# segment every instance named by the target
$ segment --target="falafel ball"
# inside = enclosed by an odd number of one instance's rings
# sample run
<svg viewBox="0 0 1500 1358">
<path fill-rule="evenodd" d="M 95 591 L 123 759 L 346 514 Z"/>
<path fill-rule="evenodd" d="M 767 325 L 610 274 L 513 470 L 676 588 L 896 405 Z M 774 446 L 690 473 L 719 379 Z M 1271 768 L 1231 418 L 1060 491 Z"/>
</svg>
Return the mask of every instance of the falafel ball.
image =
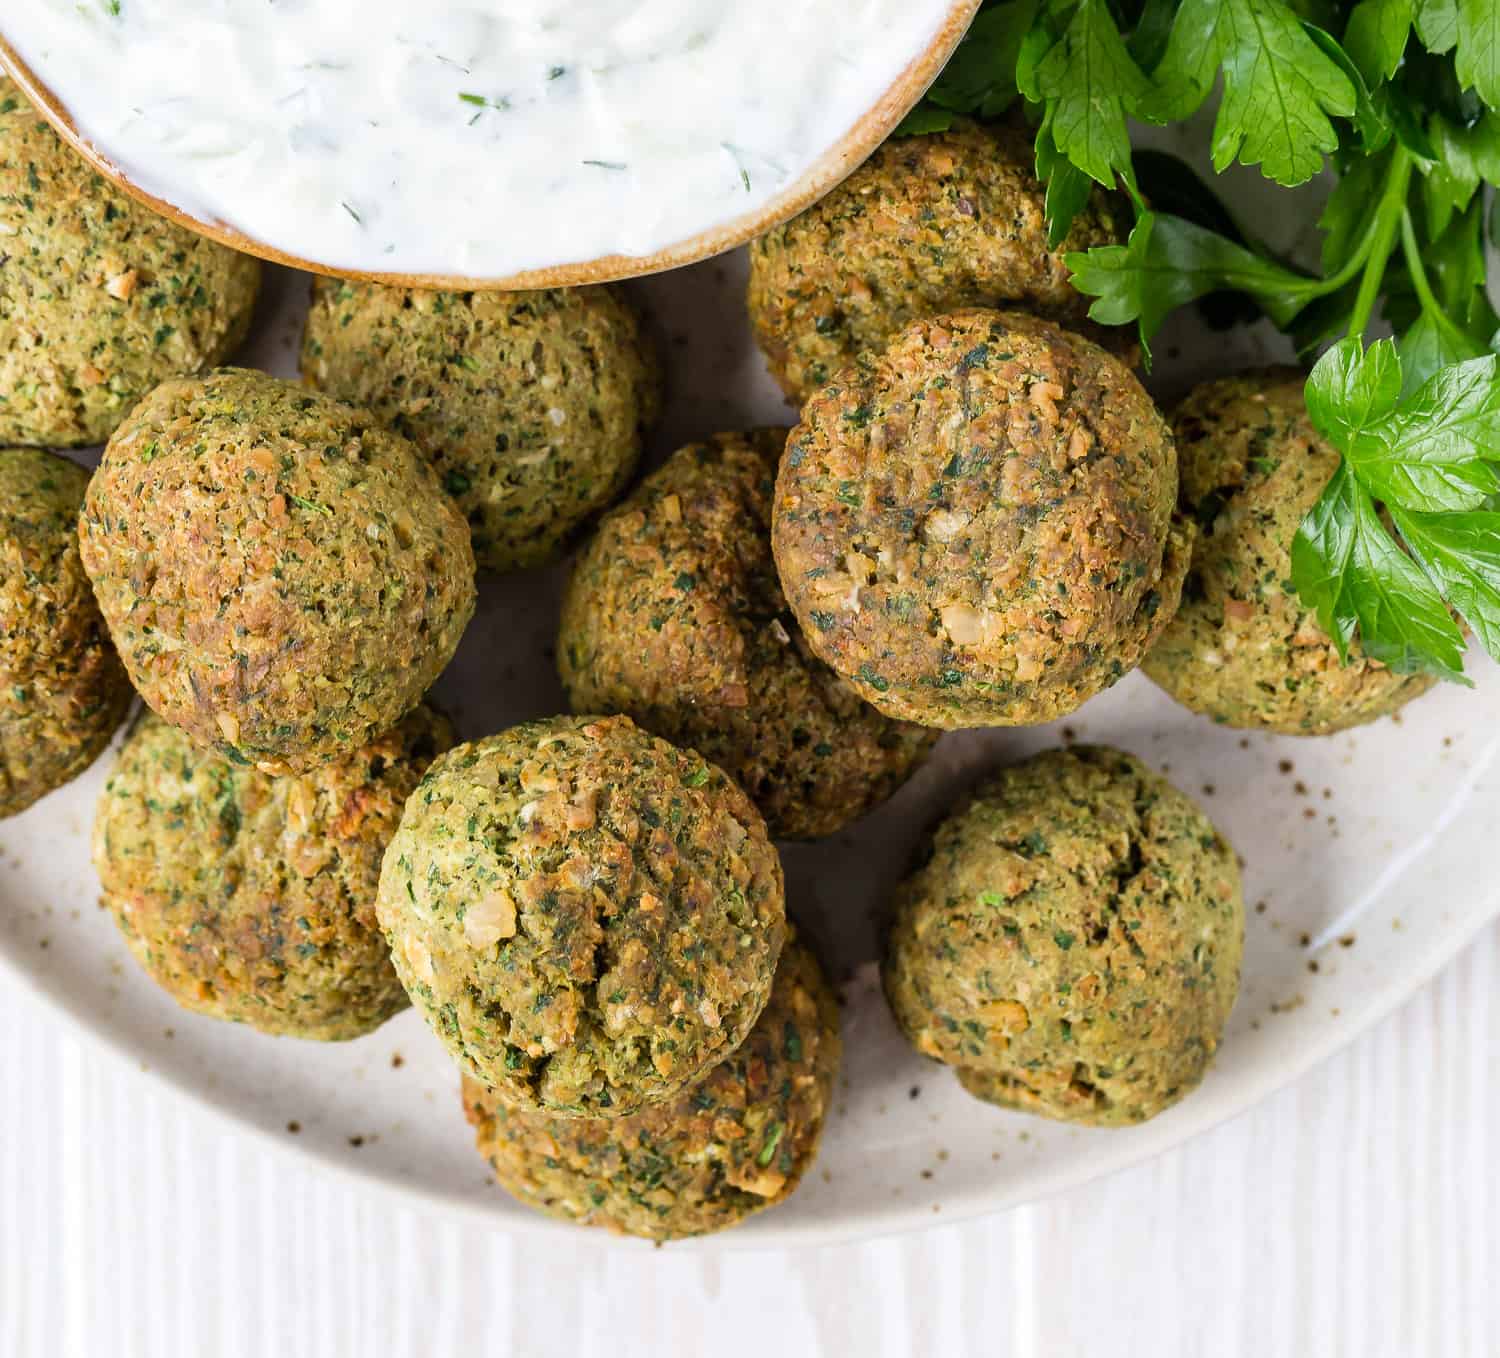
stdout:
<svg viewBox="0 0 1500 1358">
<path fill-rule="evenodd" d="M 771 554 L 769 530 L 776 464 L 787 430 L 763 429 L 745 435 L 728 434 L 681 449 L 606 518 L 576 564 L 564 602 L 558 645 L 559 670 L 575 712 L 622 712 L 672 742 L 693 747 L 731 774 L 756 802 L 776 838 L 815 838 L 833 833 L 886 799 L 930 750 L 936 733 L 887 718 L 868 705 L 808 649 L 786 604 Z"/>
<path fill-rule="evenodd" d="M 126 714 L 132 695 L 128 679 L 111 643 L 79 558 L 76 520 L 90 476 L 85 469 L 51 453 L 32 449 L 0 449 L 0 818 L 15 815 L 83 772 L 101 753 Z"/>
<path fill-rule="evenodd" d="M 1037 724 L 1065 715 L 1133 669 L 1175 609 L 1189 558 L 1190 526 L 1174 519 L 1178 470 L 1170 431 L 1134 375 L 1094 343 L 1025 314 L 976 310 L 914 323 L 880 355 L 865 355 L 810 401 L 788 441 L 776 487 L 772 545 L 786 595 L 811 648 L 887 716 L 942 728 Z"/>
<path fill-rule="evenodd" d="M 1077 746 L 1046 752 L 1008 768 L 983 784 L 929 834 L 916 869 L 901 883 L 881 978 L 897 1023 L 918 1051 L 960 1069 L 965 1088 L 992 1102 L 1062 1120 L 1102 1126 L 1133 1124 L 1155 1116 L 1197 1086 L 1215 1052 L 1237 992 L 1245 924 L 1236 854 L 1193 802 L 1129 754 L 1101 747 Z"/>
<path fill-rule="evenodd" d="M 475 605 L 474 564 L 466 526 L 425 461 L 407 440 L 384 429 L 367 413 L 258 372 L 226 368 L 202 378 L 166 382 L 139 405 L 112 438 L 89 487 L 80 524 L 82 560 L 127 670 L 148 706 L 201 742 L 270 773 L 303 772 L 360 748 L 412 709 L 452 656 Z"/>
<path fill-rule="evenodd" d="M 1338 468 L 1340 456 L 1316 431 L 1305 409 L 1303 372 L 1278 369 L 1202 383 L 1180 404 L 1173 419 L 1181 467 L 1181 508 L 1200 527 L 1179 610 L 1142 662 L 1143 671 L 1177 702 L 1226 726 L 1300 735 L 1326 735 L 1387 716 L 1433 687 L 1434 676 L 1396 673 L 1350 642 L 1348 664 L 1290 585 L 1292 545 L 1300 524 Z"/>
<path fill-rule="evenodd" d="M 421 705 L 397 726 L 355 753 L 303 776 L 274 777 L 226 759 L 147 712 L 132 731 L 99 801 L 92 849 L 108 906 L 140 965 L 184 1008 L 274 1034 L 329 1041 L 351 1039 L 372 1031 L 408 1003 L 374 915 L 380 865 L 407 798 L 434 757 L 454 743 L 448 719 Z"/>
<path fill-rule="evenodd" d="M 500 1185 L 526 1205 L 570 1221 L 661 1242 L 723 1230 L 791 1196 L 813 1160 L 830 1105 L 841 1052 L 837 1004 L 814 955 L 801 942 L 790 938 L 777 968 L 769 1002 L 745 1041 L 693 1088 L 669 1102 L 620 1119 L 565 1118 L 510 1109 L 490 1091 L 468 1077 L 463 1081 L 463 1100 L 481 1154 L 488 1160 Z"/>
<path fill-rule="evenodd" d="M 0 282 L 0 443 L 78 447 L 103 442 L 142 397 L 164 379 L 202 371 L 226 360 L 247 334 L 261 277 L 261 263 L 156 215 L 95 173 L 79 155 L 64 143 L 9 79 L 0 74 L 0 227 L 5 259 Z"/>
<path fill-rule="evenodd" d="M 422 449 L 468 520 L 479 569 L 501 573 L 557 560 L 579 525 L 618 496 L 639 462 L 644 434 L 659 414 L 661 379 L 655 352 L 633 308 L 618 288 L 588 287 L 513 293 L 432 292 L 322 278 L 315 282 L 302 348 L 302 372 L 316 388 L 367 408 Z"/>
<path fill-rule="evenodd" d="M 1130 332 L 1095 325 L 1086 318 L 1091 301 L 1073 289 L 1065 254 L 1123 241 L 1132 217 L 1120 197 L 1096 189 L 1059 246 L 1049 245 L 1045 208 L 1046 186 L 1035 176 L 1032 136 L 1025 128 L 959 122 L 951 130 L 887 141 L 858 171 L 816 205 L 759 239 L 751 248 L 748 302 L 753 329 L 777 382 L 798 405 L 866 350 L 881 350 L 898 331 L 917 319 L 975 307 L 1025 310 L 1086 334 L 1123 355 L 1136 352 Z"/>
<path fill-rule="evenodd" d="M 436 763 L 409 803 L 381 876 L 379 916 L 407 991 L 461 1066 L 509 1106 L 569 1116 L 621 1117 L 675 1097 L 738 1046 L 765 1006 L 786 931 L 782 869 L 759 813 L 731 779 L 699 755 L 645 734 L 626 717 L 560 718 L 526 723 L 455 750 Z"/>
</svg>

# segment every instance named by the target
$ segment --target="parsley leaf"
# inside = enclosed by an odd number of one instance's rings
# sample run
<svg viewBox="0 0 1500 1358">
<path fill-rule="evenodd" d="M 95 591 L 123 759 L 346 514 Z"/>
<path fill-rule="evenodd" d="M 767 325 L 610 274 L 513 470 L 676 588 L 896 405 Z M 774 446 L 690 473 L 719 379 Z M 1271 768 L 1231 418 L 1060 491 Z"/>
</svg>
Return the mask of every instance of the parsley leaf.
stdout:
<svg viewBox="0 0 1500 1358">
<path fill-rule="evenodd" d="M 1400 363 L 1393 346 L 1389 341 L 1375 343 L 1367 353 L 1358 339 L 1350 338 L 1332 347 L 1316 366 L 1306 385 L 1305 396 L 1309 416 L 1320 431 L 1342 450 L 1367 429 L 1387 418 L 1399 403 L 1401 387 Z"/>
<path fill-rule="evenodd" d="M 942 108 L 993 119 L 1007 110 L 1019 95 L 1014 78 L 1021 41 L 1036 19 L 1040 0 L 1010 0 L 985 8 L 975 20 L 962 44 L 927 94 L 928 101 Z"/>
<path fill-rule="evenodd" d="M 1489 511 L 1449 514 L 1422 514 L 1396 509 L 1391 511 L 1394 522 L 1409 547 L 1452 605 L 1462 614 L 1490 656 L 1500 658 L 1500 513 Z"/>
<path fill-rule="evenodd" d="M 1476 509 L 1499 488 L 1491 462 L 1500 460 L 1500 383 L 1497 379 L 1497 358 L 1493 354 L 1441 368 L 1377 425 L 1362 432 L 1349 446 L 1348 454 L 1362 480 L 1385 502 L 1428 511 Z M 1401 363 L 1387 340 L 1377 345 L 1391 353 L 1399 381 Z"/>
<path fill-rule="evenodd" d="M 1445 367 L 1483 356 L 1485 349 L 1454 326 L 1443 324 L 1441 318 L 1425 309 L 1396 342 L 1407 389 L 1413 389 Z"/>
<path fill-rule="evenodd" d="M 1041 53 L 1039 42 L 1023 43 L 1017 77 L 1019 89 L 1032 102 L 1047 104 L 1044 124 L 1057 151 L 1092 180 L 1112 189 L 1119 178 L 1132 183 L 1131 150 L 1126 121 L 1150 90 L 1150 84 L 1128 51 L 1105 0 L 1081 0 L 1061 34 Z"/>
<path fill-rule="evenodd" d="M 1457 0 L 1456 41 L 1456 72 L 1461 84 L 1473 88 L 1492 110 L 1500 110 L 1500 9 L 1495 0 Z"/>
<path fill-rule="evenodd" d="M 1500 458 L 1500 391 L 1494 355 L 1443 368 L 1407 398 L 1402 399 L 1402 366 L 1394 343 L 1380 340 L 1364 352 L 1358 338 L 1349 338 L 1331 348 L 1315 368 L 1306 388 L 1307 407 L 1314 424 L 1338 448 L 1361 485 L 1383 503 L 1424 511 L 1475 510 L 1500 487 L 1486 459 Z"/>
<path fill-rule="evenodd" d="M 1459 29 L 1458 0 L 1417 0 L 1417 8 L 1414 21 L 1420 40 L 1430 53 L 1440 54 L 1453 50 L 1457 42 Z"/>
<path fill-rule="evenodd" d="M 1433 160 L 1418 163 L 1424 176 L 1423 193 L 1428 228 L 1432 235 L 1442 234 L 1456 212 L 1467 210 L 1481 184 L 1500 182 L 1500 115 L 1488 114 L 1471 125 L 1461 127 L 1439 112 L 1429 118 L 1428 131 L 1433 150 Z"/>
<path fill-rule="evenodd" d="M 1093 181 L 1059 151 L 1051 135 L 1050 126 L 1044 124 L 1037 134 L 1035 149 L 1037 177 L 1046 182 L 1045 209 L 1049 248 L 1056 249 L 1064 242 L 1074 220 L 1086 207 L 1093 189 Z"/>
<path fill-rule="evenodd" d="M 1167 315 L 1178 306 L 1215 292 L 1232 291 L 1253 295 L 1279 325 L 1288 325 L 1300 309 L 1321 292 L 1321 283 L 1282 266 L 1223 236 L 1179 217 L 1145 212 L 1139 217 L 1125 245 L 1099 247 L 1065 256 L 1075 289 L 1097 299 L 1090 308 L 1089 317 L 1102 323 L 1116 325 L 1139 320 L 1143 345 L 1147 344 Z"/>
<path fill-rule="evenodd" d="M 1359 67 L 1331 34 L 1313 24 L 1304 22 L 1304 32 L 1344 74 L 1355 90 L 1355 109 L 1353 121 L 1366 154 L 1372 154 L 1383 148 L 1391 139 L 1394 129 L 1388 113 L 1390 103 L 1384 96 L 1377 102 L 1372 92 L 1371 83 L 1367 82 Z"/>
<path fill-rule="evenodd" d="M 1500 375 L 1495 354 L 1442 368 L 1405 396 L 1401 360 L 1391 341 L 1379 341 L 1366 350 L 1356 336 L 1334 345 L 1315 366 L 1307 385 L 1307 407 L 1313 423 L 1344 457 L 1340 467 L 1301 526 L 1292 550 L 1294 587 L 1345 656 L 1356 631 L 1366 652 L 1402 673 L 1429 670 L 1451 679 L 1462 676 L 1463 637 L 1449 610 L 1459 609 L 1494 655 L 1500 637 L 1500 516 L 1484 507 L 1500 485 L 1493 464 L 1500 460 Z M 1383 503 L 1402 539 L 1395 538 L 1376 509 Z"/>
<path fill-rule="evenodd" d="M 1315 610 L 1323 630 L 1333 639 L 1341 657 L 1345 659 L 1356 632 L 1366 653 L 1400 673 L 1432 669 L 1454 680 L 1462 677 L 1463 638 L 1433 583 L 1389 535 L 1370 498 L 1345 463 L 1336 473 L 1297 533 L 1291 553 L 1293 576 L 1300 598 Z"/>
<path fill-rule="evenodd" d="M 1369 83 L 1374 84 L 1390 78 L 1399 67 L 1415 17 L 1415 0 L 1360 0 L 1349 15 L 1344 34 L 1343 46 Z"/>
<path fill-rule="evenodd" d="M 1140 12 L 1128 42 L 1129 49 L 1142 70 L 1150 74 L 1160 62 L 1169 42 L 1171 29 L 1180 0 L 1144 0 L 1136 6 Z"/>
<path fill-rule="evenodd" d="M 1322 170 L 1324 156 L 1338 147 L 1339 139 L 1330 117 L 1353 117 L 1357 108 L 1357 90 L 1343 68 L 1308 34 L 1296 12 L 1282 0 L 1182 0 L 1163 61 L 1153 74 L 1156 91 L 1143 107 L 1142 116 L 1161 123 L 1184 118 L 1202 104 L 1222 67 L 1225 88 L 1215 125 L 1212 147 L 1213 164 L 1221 172 L 1235 161 L 1261 166 L 1265 175 L 1287 186 L 1304 182 Z"/>
</svg>

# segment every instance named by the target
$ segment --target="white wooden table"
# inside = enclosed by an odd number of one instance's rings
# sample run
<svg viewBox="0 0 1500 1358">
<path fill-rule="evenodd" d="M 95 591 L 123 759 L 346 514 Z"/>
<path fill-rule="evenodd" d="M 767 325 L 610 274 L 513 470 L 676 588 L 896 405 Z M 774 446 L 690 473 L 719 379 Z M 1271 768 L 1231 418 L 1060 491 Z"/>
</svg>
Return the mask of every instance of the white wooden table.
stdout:
<svg viewBox="0 0 1500 1358">
<path fill-rule="evenodd" d="M 1164 1357 L 1459 1358 L 1500 1353 L 1500 998 L 1500 924 L 1484 933 L 1436 982 L 1345 1052 L 1248 1114 L 1146 1166 L 1009 1215 L 846 1247 L 795 1253 L 694 1254 L 614 1250 L 585 1233 L 562 1245 L 432 1219 L 269 1154 L 62 1028 L 53 1015 L 0 979 L 0 1358 L 249 1358 L 321 1358 L 666 1356 L 730 1358 L 939 1358 Z"/>
</svg>

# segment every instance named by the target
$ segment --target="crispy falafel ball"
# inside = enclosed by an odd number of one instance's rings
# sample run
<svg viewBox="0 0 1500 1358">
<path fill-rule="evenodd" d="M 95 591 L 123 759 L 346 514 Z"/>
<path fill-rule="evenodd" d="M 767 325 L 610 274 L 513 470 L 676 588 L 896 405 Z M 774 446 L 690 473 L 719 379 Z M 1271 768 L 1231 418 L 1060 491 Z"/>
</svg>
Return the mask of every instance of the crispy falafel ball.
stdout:
<svg viewBox="0 0 1500 1358">
<path fill-rule="evenodd" d="M 1031 134 L 1022 128 L 961 122 L 950 130 L 888 141 L 840 187 L 796 218 L 763 236 L 752 246 L 748 301 L 754 331 L 778 383 L 798 405 L 866 350 L 878 350 L 913 320 L 981 306 L 1029 311 L 1089 335 L 1119 353 L 1134 353 L 1129 332 L 1092 325 L 1086 318 L 1090 302 L 1073 288 L 1064 259 L 1068 252 L 1122 242 L 1131 218 L 1122 200 L 1096 189 L 1061 245 L 1049 245 L 1045 214 L 1046 186 L 1035 177 Z"/>
<path fill-rule="evenodd" d="M 659 414 L 661 378 L 656 355 L 635 311 L 618 288 L 592 287 L 513 293 L 433 292 L 318 278 L 302 342 L 303 377 L 324 392 L 367 408 L 425 452 L 469 522 L 479 569 L 500 572 L 545 564 L 560 557 L 579 525 L 618 496 L 638 464 L 644 434 Z"/>
<path fill-rule="evenodd" d="M 644 727 L 676 743 L 693 747 L 734 776 L 761 809 L 775 838 L 813 838 L 832 834 L 890 796 L 929 751 L 936 734 L 879 714 L 807 648 L 782 592 L 771 555 L 769 528 L 776 463 L 788 431 L 770 429 L 726 435 L 682 448 L 604 520 L 576 564 L 564 602 L 558 645 L 559 670 L 575 712 L 625 712 Z"/>
<path fill-rule="evenodd" d="M 1181 469 L 1181 507 L 1200 526 L 1180 608 L 1141 664 L 1144 672 L 1178 702 L 1224 725 L 1296 735 L 1325 735 L 1387 716 L 1433 687 L 1433 676 L 1395 673 L 1351 643 L 1348 665 L 1290 585 L 1292 545 L 1301 522 L 1339 466 L 1339 454 L 1317 433 L 1306 411 L 1301 371 L 1280 369 L 1207 382 L 1189 394 L 1173 416 Z"/>
<path fill-rule="evenodd" d="M 0 449 L 0 817 L 15 815 L 83 772 L 100 754 L 123 719 L 133 696 L 125 672 L 114 650 L 78 556 L 77 516 L 89 479 L 88 471 L 54 454 L 34 449 Z"/>
<path fill-rule="evenodd" d="M 671 1101 L 621 1119 L 565 1118 L 512 1109 L 472 1079 L 464 1078 L 463 1101 L 481 1154 L 488 1160 L 500 1185 L 525 1204 L 566 1220 L 660 1242 L 724 1230 L 792 1195 L 813 1160 L 831 1102 L 841 1051 L 836 1001 L 812 952 L 792 938 L 781 955 L 768 1004 L 743 1043 L 694 1086 Z"/>
<path fill-rule="evenodd" d="M 781 582 L 811 648 L 887 716 L 942 728 L 1036 724 L 1064 716 L 1135 667 L 1176 607 L 1189 556 L 1190 528 L 1174 519 L 1178 467 L 1169 429 L 1136 379 L 1119 361 L 1089 341 L 1021 313 L 969 311 L 908 326 L 882 354 L 865 356 L 810 401 L 787 444 L 776 487 L 772 540 Z"/>
<path fill-rule="evenodd" d="M 1245 922 L 1235 853 L 1194 803 L 1130 755 L 1098 746 L 1049 751 L 1004 770 L 981 786 L 931 831 L 915 869 L 897 889 L 895 920 L 881 974 L 896 1022 L 919 1052 L 959 1068 L 965 1088 L 990 1102 L 1058 1119 L 1100 1126 L 1126 1125 L 1151 1118 L 1197 1087 L 1219 1043 L 1237 992 Z"/>
<path fill-rule="evenodd" d="M 372 1031 L 408 1003 L 374 916 L 380 866 L 406 800 L 432 759 L 454 741 L 450 723 L 425 705 L 357 752 L 306 775 L 274 777 L 226 759 L 147 712 L 128 738 L 99 802 L 92 847 L 104 898 L 140 965 L 184 1008 L 277 1035 L 329 1041 L 351 1039 Z"/>
<path fill-rule="evenodd" d="M 202 371 L 224 361 L 246 336 L 260 282 L 261 263 L 155 215 L 95 173 L 80 156 L 63 142 L 8 78 L 0 75 L 0 235 L 4 242 L 0 292 L 0 442 L 71 447 L 103 442 L 142 397 L 163 379 Z"/>
<path fill-rule="evenodd" d="M 300 772 L 357 750 L 412 709 L 450 659 L 475 606 L 474 565 L 465 524 L 417 449 L 364 412 L 261 373 L 226 368 L 202 378 L 166 382 L 141 403 L 112 438 L 89 488 L 80 522 L 81 556 L 126 669 L 148 706 L 199 741 L 269 772 Z"/>
<path fill-rule="evenodd" d="M 510 1106 L 568 1116 L 621 1117 L 675 1097 L 741 1043 L 765 1005 L 786 931 L 782 869 L 759 814 L 741 790 L 715 765 L 643 732 L 627 718 L 561 718 L 525 723 L 482 741 L 459 747 L 437 762 L 410 801 L 382 873 L 378 913 L 407 992 L 460 1065 Z"/>
</svg>

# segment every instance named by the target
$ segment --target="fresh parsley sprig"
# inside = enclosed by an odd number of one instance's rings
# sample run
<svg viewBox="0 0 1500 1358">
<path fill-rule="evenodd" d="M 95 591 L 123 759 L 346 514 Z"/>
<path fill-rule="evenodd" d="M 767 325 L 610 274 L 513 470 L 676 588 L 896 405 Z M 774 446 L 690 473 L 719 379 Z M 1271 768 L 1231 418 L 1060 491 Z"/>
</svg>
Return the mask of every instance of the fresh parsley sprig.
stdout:
<svg viewBox="0 0 1500 1358">
<path fill-rule="evenodd" d="M 1286 186 L 1306 182 L 1322 169 L 1325 155 L 1337 149 L 1339 138 L 1333 118 L 1352 118 L 1358 109 L 1358 89 L 1346 66 L 1318 40 L 1293 8 L 1281 0 L 1181 0 L 1163 58 L 1152 74 L 1152 94 L 1139 111 L 1144 120 L 1163 124 L 1182 120 L 1200 108 L 1222 73 L 1223 95 L 1216 117 L 1211 151 L 1214 167 L 1221 172 L 1236 161 L 1261 167 L 1266 176 Z"/>
<path fill-rule="evenodd" d="M 1341 452 L 1341 466 L 1295 537 L 1292 559 L 1294 581 L 1343 656 L 1357 631 L 1367 652 L 1399 672 L 1433 670 L 1449 678 L 1461 678 L 1464 638 L 1449 609 L 1458 610 L 1490 652 L 1500 658 L 1500 515 L 1485 508 L 1498 489 L 1495 464 L 1500 461 L 1500 387 L 1494 354 L 1443 367 L 1407 395 L 1398 349 L 1389 339 L 1366 348 L 1358 337 L 1348 337 L 1329 349 L 1315 366 L 1306 387 L 1309 414 L 1317 429 Z M 1383 506 L 1409 555 L 1392 537 L 1378 506 Z"/>
<path fill-rule="evenodd" d="M 1129 191 L 1138 213 L 1127 241 L 1067 257 L 1077 288 L 1095 299 L 1089 314 L 1101 323 L 1138 325 L 1145 350 L 1167 316 L 1180 305 L 1238 298 L 1229 311 L 1265 315 L 1317 361 L 1306 389 L 1311 418 L 1343 460 L 1297 537 L 1291 581 L 1345 655 L 1354 640 L 1393 669 L 1462 677 L 1464 623 L 1500 659 L 1500 374 L 1500 321 L 1487 291 L 1485 204 L 1500 183 L 1500 4 L 1484 0 L 988 0 L 954 61 L 905 130 L 947 127 L 957 114 L 998 117 L 1020 101 L 1033 125 L 1052 242 L 1059 243 L 1096 184 Z M 1239 229 L 1187 172 L 1166 181 L 1130 141 L 1130 122 L 1173 123 L 1197 111 L 1216 86 L 1222 90 L 1208 152 L 1217 171 L 1238 160 L 1284 186 L 1300 185 L 1330 165 L 1338 177 L 1319 220 L 1323 246 L 1315 269 L 1279 258 Z M 1396 338 L 1364 344 L 1381 320 Z M 1500 244 L 1500 211 L 1490 226 Z"/>
</svg>

